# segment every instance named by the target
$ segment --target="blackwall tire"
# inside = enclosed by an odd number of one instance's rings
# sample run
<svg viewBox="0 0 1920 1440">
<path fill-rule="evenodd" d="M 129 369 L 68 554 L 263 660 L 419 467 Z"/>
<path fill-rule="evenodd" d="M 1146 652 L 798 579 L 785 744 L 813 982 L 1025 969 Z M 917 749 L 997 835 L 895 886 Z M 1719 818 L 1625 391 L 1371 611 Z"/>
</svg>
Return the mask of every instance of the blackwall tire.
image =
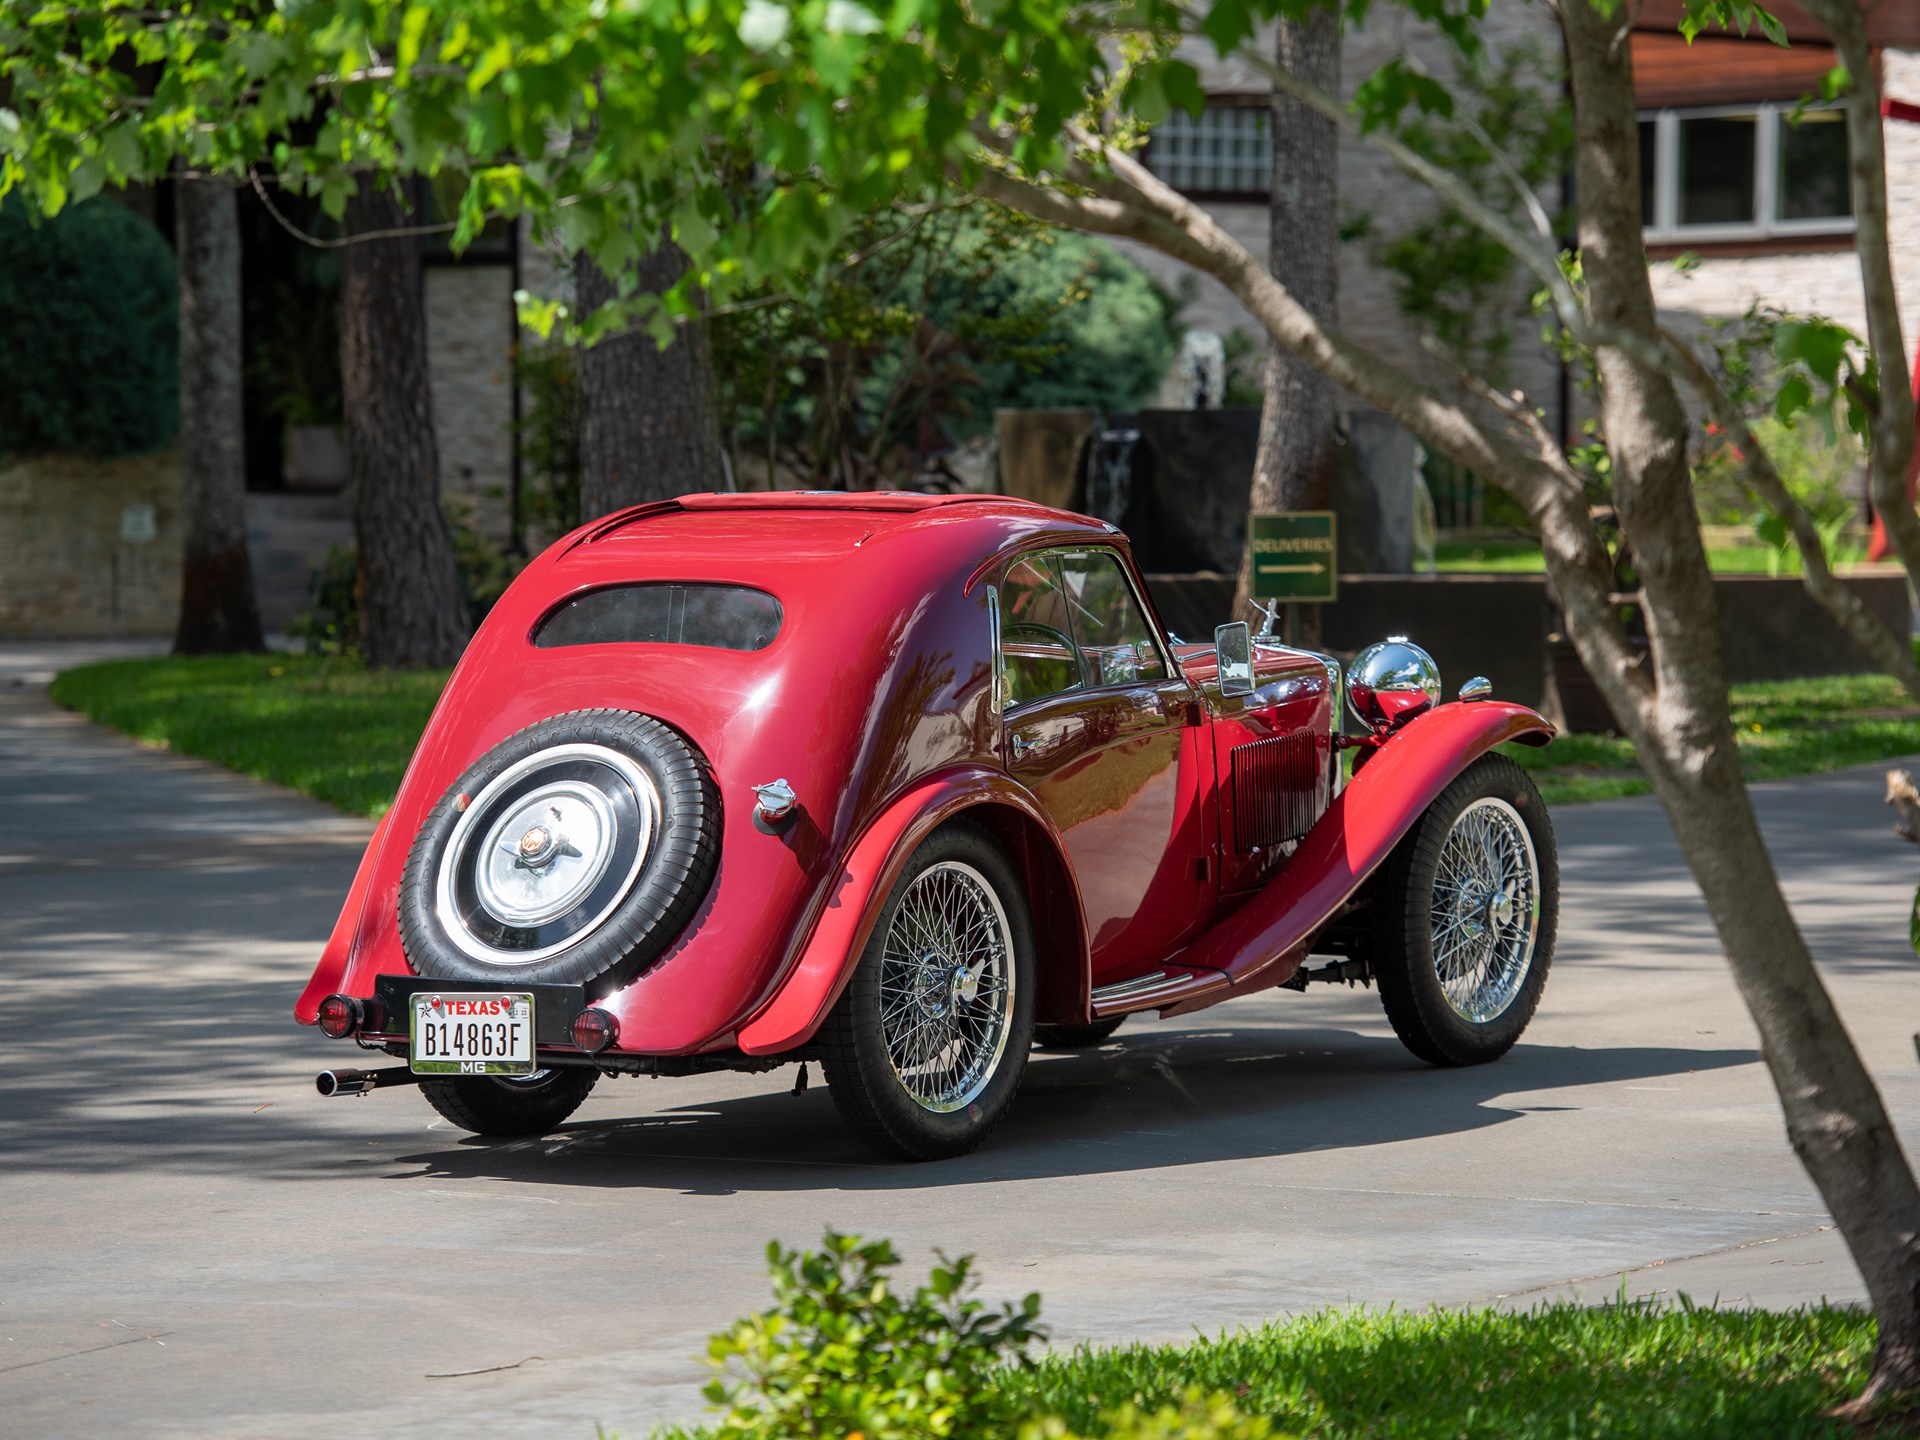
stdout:
<svg viewBox="0 0 1920 1440">
<path fill-rule="evenodd" d="M 516 983 L 586 983 L 599 996 L 639 974 L 677 940 L 711 885 L 720 843 L 720 808 L 707 764 L 684 738 L 657 720 L 628 710 L 570 711 L 525 728 L 488 751 L 442 796 L 415 837 L 399 890 L 400 937 L 411 965 L 421 976 L 510 986 Z"/>
<path fill-rule="evenodd" d="M 1013 867 L 987 834 L 957 823 L 936 832 L 914 853 L 886 901 L 878 923 L 846 990 L 820 1030 L 823 1065 L 835 1105 L 853 1128 L 882 1154 L 912 1161 L 961 1156 L 977 1147 L 1003 1119 L 1018 1090 L 1031 1044 L 1035 981 L 1030 911 Z"/>
<path fill-rule="evenodd" d="M 1040 1024 L 1035 1027 L 1034 1042 L 1038 1048 L 1050 1050 L 1073 1050 L 1084 1049 L 1099 1045 L 1114 1034 L 1124 1022 L 1126 1016 L 1117 1016 L 1084 1024 Z"/>
<path fill-rule="evenodd" d="M 488 1077 L 432 1078 L 421 1081 L 420 1088 L 427 1101 L 447 1120 L 472 1133 L 496 1137 L 529 1136 L 547 1133 L 565 1121 L 584 1102 L 599 1076 L 596 1070 L 579 1067 L 555 1067 L 524 1077 Z"/>
<path fill-rule="evenodd" d="M 1538 1007 L 1553 956 L 1558 916 L 1557 856 L 1551 823 L 1539 791 L 1521 768 L 1505 756 L 1486 755 L 1464 770 L 1422 815 L 1385 864 L 1375 899 L 1375 930 L 1369 956 L 1386 1013 L 1400 1039 L 1413 1054 L 1435 1065 L 1460 1066 L 1489 1062 L 1507 1053 L 1518 1040 Z"/>
</svg>

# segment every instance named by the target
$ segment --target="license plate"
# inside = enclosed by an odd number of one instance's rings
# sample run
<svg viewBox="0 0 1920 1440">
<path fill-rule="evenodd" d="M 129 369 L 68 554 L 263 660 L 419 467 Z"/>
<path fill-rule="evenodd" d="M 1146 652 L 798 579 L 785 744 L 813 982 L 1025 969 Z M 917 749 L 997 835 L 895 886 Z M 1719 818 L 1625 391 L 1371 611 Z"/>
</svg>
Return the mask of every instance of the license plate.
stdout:
<svg viewBox="0 0 1920 1440">
<path fill-rule="evenodd" d="M 415 1073 L 438 1075 L 527 1075 L 535 1070 L 533 996 L 528 993 L 472 993 L 440 994 L 422 992 L 412 995 L 409 1036 L 410 1069 Z"/>
</svg>

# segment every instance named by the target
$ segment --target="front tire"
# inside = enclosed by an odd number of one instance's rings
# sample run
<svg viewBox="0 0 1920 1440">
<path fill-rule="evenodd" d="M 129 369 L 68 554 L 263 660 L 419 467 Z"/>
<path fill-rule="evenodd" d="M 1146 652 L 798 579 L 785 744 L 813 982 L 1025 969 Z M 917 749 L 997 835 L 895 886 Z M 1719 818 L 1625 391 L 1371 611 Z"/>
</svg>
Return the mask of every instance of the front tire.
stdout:
<svg viewBox="0 0 1920 1440">
<path fill-rule="evenodd" d="M 1557 855 L 1551 823 L 1538 790 L 1523 770 L 1504 755 L 1487 755 L 1474 762 L 1430 805 L 1389 858 L 1375 902 L 1375 935 L 1370 958 L 1386 1013 L 1406 1048 L 1430 1064 L 1456 1066 L 1485 1063 L 1506 1054 L 1522 1035 L 1539 1002 L 1551 963 L 1559 915 Z"/>
<path fill-rule="evenodd" d="M 846 990 L 820 1031 L 824 1068 L 836 1107 L 862 1138 L 884 1154 L 914 1161 L 947 1158 L 972 1151 L 1000 1123 L 1016 1094 L 1031 1044 L 1035 984 L 1031 920 L 1018 879 L 1003 853 L 982 831 L 959 823 L 938 831 L 915 852 L 889 897 Z"/>
<path fill-rule="evenodd" d="M 590 1068 L 556 1067 L 521 1077 L 473 1077 L 424 1079 L 419 1085 L 424 1097 L 443 1117 L 459 1127 L 479 1135 L 501 1137 L 541 1135 L 558 1127 L 584 1102 L 598 1078 L 598 1072 Z"/>
</svg>

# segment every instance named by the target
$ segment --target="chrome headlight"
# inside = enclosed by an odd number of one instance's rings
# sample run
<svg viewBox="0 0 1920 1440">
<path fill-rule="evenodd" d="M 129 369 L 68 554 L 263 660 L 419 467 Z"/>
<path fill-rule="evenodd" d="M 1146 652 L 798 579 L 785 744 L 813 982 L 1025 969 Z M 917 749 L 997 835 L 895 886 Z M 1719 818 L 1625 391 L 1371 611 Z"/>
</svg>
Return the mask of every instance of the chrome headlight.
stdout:
<svg viewBox="0 0 1920 1440">
<path fill-rule="evenodd" d="M 1442 687 L 1438 667 L 1429 653 L 1403 636 L 1395 636 L 1367 648 L 1356 656 L 1345 689 L 1350 710 L 1362 724 L 1375 729 L 1388 727 L 1439 702 Z"/>
</svg>

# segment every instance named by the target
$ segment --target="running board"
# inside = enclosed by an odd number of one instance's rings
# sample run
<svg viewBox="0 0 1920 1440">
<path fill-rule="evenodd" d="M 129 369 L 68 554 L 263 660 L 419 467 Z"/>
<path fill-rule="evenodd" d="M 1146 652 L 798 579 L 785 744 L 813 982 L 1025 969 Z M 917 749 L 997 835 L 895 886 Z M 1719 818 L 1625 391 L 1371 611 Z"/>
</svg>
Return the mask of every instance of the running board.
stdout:
<svg viewBox="0 0 1920 1440">
<path fill-rule="evenodd" d="M 1228 987 L 1228 977 L 1218 971 L 1193 971 L 1171 972 L 1160 970 L 1094 989 L 1090 997 L 1092 1015 L 1096 1019 L 1161 1007 L 1197 998 Z"/>
</svg>

